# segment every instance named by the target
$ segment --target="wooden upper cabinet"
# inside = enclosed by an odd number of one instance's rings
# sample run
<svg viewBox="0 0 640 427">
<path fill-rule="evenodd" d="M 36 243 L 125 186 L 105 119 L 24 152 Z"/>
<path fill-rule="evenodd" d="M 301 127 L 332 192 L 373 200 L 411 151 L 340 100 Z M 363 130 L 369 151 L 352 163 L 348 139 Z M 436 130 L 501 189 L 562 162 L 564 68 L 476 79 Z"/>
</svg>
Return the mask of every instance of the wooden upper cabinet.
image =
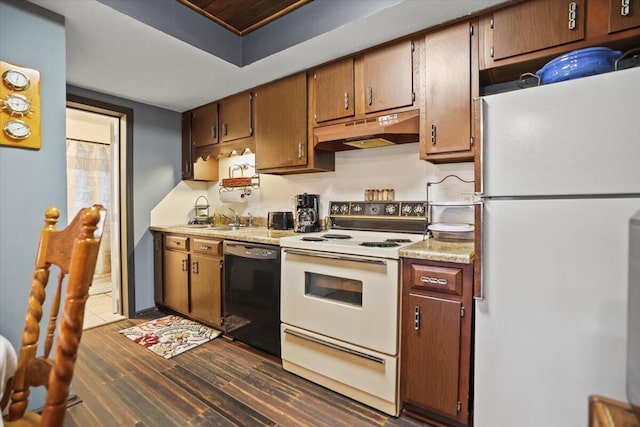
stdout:
<svg viewBox="0 0 640 427">
<path fill-rule="evenodd" d="M 586 18 L 585 11 L 585 0 L 539 0 L 535 1 L 528 1 L 493 13 L 493 46 L 489 53 L 494 61 L 525 53 L 573 42 L 584 39 Z"/>
<path fill-rule="evenodd" d="M 365 113 L 371 113 L 395 108 L 399 108 L 412 105 L 414 101 L 413 80 L 413 44 L 411 40 L 404 41 L 367 52 L 363 56 L 363 78 L 365 103 L 364 108 Z"/>
<path fill-rule="evenodd" d="M 608 32 L 612 33 L 633 28 L 640 27 L 640 1 L 636 0 L 609 0 L 609 23 Z"/>
<path fill-rule="evenodd" d="M 218 143 L 218 104 L 214 102 L 194 109 L 191 113 L 191 136 L 193 148 L 197 148 Z"/>
<path fill-rule="evenodd" d="M 421 132 L 420 154 L 422 159 L 432 161 L 451 161 L 472 160 L 473 156 L 471 135 L 472 59 L 472 23 L 464 22 L 425 35 L 425 87 L 424 120 Z"/>
<path fill-rule="evenodd" d="M 227 142 L 243 138 L 251 137 L 253 135 L 252 112 L 252 96 L 251 92 L 247 91 L 229 97 L 219 101 L 219 110 L 220 142 Z"/>
<path fill-rule="evenodd" d="M 256 140 L 256 161 L 258 170 L 263 170 L 277 168 L 303 166 L 307 164 L 308 157 L 307 136 L 307 80 L 305 72 L 262 86 L 256 90 L 254 100 L 255 104 Z"/>
<path fill-rule="evenodd" d="M 313 80 L 315 87 L 315 113 L 314 118 L 316 123 L 320 123 L 325 121 L 355 116 L 354 81 L 354 58 L 348 58 L 324 66 L 318 69 L 313 72 Z"/>
<path fill-rule="evenodd" d="M 182 180 L 189 180 L 193 178 L 193 154 L 191 138 L 191 122 L 192 112 L 189 111 L 182 113 L 182 120 L 181 137 L 182 143 L 181 147 L 182 159 Z"/>
</svg>

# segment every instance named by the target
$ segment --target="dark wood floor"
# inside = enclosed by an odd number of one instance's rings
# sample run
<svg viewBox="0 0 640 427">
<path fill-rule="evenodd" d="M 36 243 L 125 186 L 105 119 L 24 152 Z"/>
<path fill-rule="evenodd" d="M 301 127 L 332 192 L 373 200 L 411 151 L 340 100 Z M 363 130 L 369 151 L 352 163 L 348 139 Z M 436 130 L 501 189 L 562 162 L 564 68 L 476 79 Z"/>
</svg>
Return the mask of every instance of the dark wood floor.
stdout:
<svg viewBox="0 0 640 427">
<path fill-rule="evenodd" d="M 73 390 L 82 401 L 68 409 L 64 425 L 68 427 L 105 426 L 165 427 L 176 426 L 309 426 L 317 427 L 392 426 L 414 427 L 428 425 L 404 416 L 394 418 L 324 388 L 283 370 L 279 359 L 240 343 L 219 338 L 168 360 L 162 358 L 118 333 L 122 329 L 142 323 L 142 319 L 125 320 L 84 331 L 73 382 Z"/>
</svg>

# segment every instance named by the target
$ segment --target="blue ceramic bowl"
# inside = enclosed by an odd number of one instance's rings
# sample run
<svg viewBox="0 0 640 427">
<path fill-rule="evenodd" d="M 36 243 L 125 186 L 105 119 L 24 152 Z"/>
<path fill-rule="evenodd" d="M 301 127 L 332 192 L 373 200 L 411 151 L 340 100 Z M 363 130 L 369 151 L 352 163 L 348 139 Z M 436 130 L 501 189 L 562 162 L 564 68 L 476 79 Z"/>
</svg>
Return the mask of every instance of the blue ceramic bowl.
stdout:
<svg viewBox="0 0 640 427">
<path fill-rule="evenodd" d="M 572 51 L 556 58 L 549 62 L 535 74 L 541 78 L 543 84 L 547 84 L 608 72 L 613 70 L 616 59 L 620 57 L 622 52 L 602 47 L 593 47 Z"/>
</svg>

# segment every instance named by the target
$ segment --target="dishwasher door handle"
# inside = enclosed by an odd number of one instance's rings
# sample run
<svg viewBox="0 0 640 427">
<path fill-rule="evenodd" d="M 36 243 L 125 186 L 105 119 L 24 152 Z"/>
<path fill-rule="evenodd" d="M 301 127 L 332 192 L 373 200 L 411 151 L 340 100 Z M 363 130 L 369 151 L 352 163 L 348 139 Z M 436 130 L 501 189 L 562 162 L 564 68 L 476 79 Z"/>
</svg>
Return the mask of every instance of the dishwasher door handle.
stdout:
<svg viewBox="0 0 640 427">
<path fill-rule="evenodd" d="M 353 257 L 342 255 L 333 254 L 320 252 L 308 252 L 300 250 L 286 249 L 283 252 L 295 255 L 332 259 L 339 260 L 358 262 L 372 264 L 381 265 L 385 265 L 387 264 L 386 260 Z"/>
<path fill-rule="evenodd" d="M 356 356 L 362 358 L 372 361 L 376 363 L 384 365 L 386 361 L 382 358 L 378 357 L 359 351 L 336 344 L 311 336 L 292 330 L 285 328 L 283 333 L 291 335 L 298 338 L 334 349 L 343 352 L 351 354 Z"/>
</svg>

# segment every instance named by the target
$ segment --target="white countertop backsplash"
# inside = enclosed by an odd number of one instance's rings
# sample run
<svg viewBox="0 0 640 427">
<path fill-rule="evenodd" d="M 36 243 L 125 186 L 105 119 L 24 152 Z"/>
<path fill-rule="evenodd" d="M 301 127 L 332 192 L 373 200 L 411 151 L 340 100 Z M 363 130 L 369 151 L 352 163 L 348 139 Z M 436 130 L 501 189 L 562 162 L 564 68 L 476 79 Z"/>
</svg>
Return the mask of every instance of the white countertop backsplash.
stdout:
<svg viewBox="0 0 640 427">
<path fill-rule="evenodd" d="M 419 159 L 419 143 L 340 152 L 336 153 L 335 171 L 281 176 L 277 175 L 260 174 L 260 189 L 253 189 L 246 203 L 221 203 L 219 195 L 219 182 L 204 182 L 182 181 L 152 210 L 150 225 L 164 225 L 185 223 L 193 218 L 193 207 L 198 196 L 206 195 L 211 206 L 210 215 L 219 212 L 229 216 L 229 207 L 246 217 L 249 213 L 257 217 L 266 217 L 269 211 L 293 211 L 293 197 L 298 193 L 320 194 L 320 217 L 327 216 L 329 201 L 350 200 L 364 200 L 364 189 L 391 188 L 395 189 L 395 201 L 426 200 L 426 181 L 437 181 L 450 174 L 455 174 L 466 180 L 473 180 L 473 163 L 433 164 Z M 220 178 L 227 178 L 234 165 L 247 163 L 253 166 L 243 171 L 245 177 L 254 175 L 255 154 L 220 159 Z M 460 199 L 460 194 L 469 192 L 469 184 L 461 184 L 458 180 L 450 179 L 433 193 L 439 200 Z M 234 177 L 241 176 L 236 169 Z M 456 218 L 461 217 L 458 211 Z"/>
</svg>

